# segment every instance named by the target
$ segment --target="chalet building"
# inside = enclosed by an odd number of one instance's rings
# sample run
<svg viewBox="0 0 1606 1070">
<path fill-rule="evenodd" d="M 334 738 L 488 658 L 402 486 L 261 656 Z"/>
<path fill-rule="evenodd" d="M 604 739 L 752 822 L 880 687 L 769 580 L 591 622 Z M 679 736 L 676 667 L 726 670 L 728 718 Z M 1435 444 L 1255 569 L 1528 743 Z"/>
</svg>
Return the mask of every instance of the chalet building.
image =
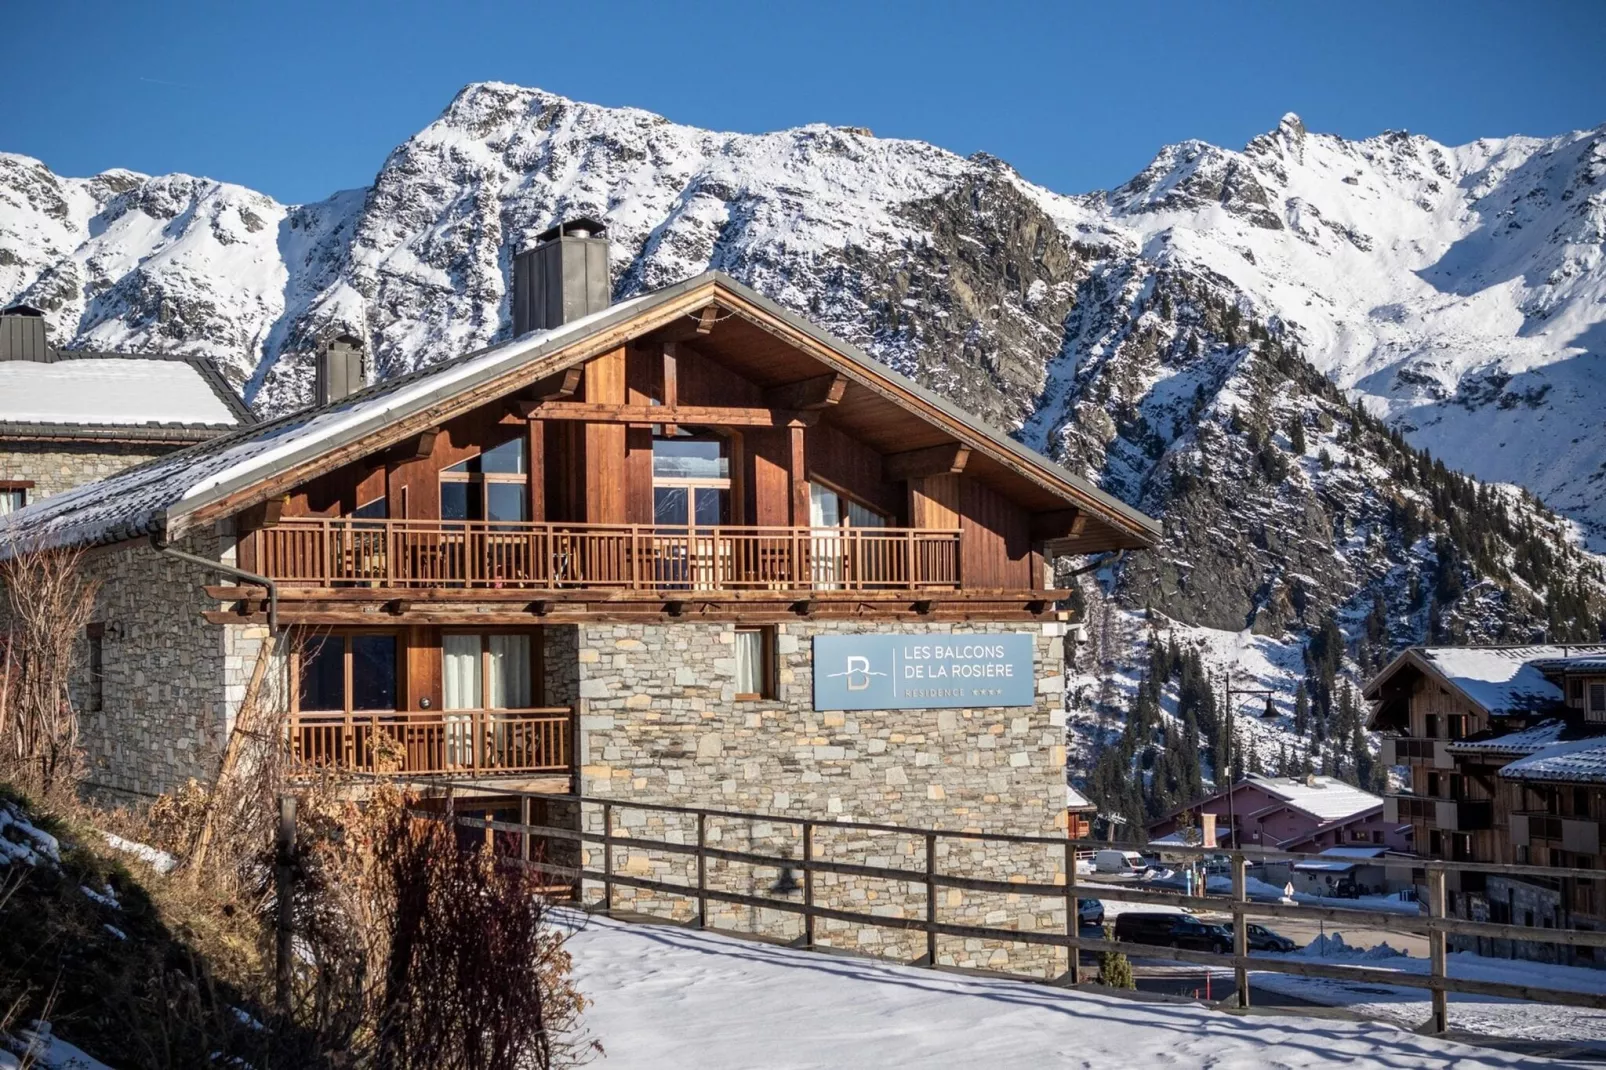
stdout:
<svg viewBox="0 0 1606 1070">
<path fill-rule="evenodd" d="M 1183 808 L 1148 827 L 1149 842 L 1163 841 L 1182 832 L 1185 820 L 1197 829 L 1209 824 L 1221 846 L 1257 846 L 1284 850 L 1315 853 L 1334 846 L 1375 845 L 1398 851 L 1409 849 L 1409 828 L 1386 818 L 1383 798 L 1327 776 L 1275 777 L 1250 773 L 1231 787 Z"/>
<path fill-rule="evenodd" d="M 210 773 L 259 662 L 281 695 L 291 751 L 304 764 L 452 782 L 484 793 L 507 788 L 789 815 L 1045 835 L 1066 829 L 1063 599 L 1050 580 L 1055 557 L 1149 548 L 1161 537 L 1158 524 L 723 274 L 709 273 L 611 306 L 601 225 L 576 220 L 548 232 L 513 264 L 513 340 L 338 397 L 356 382 L 350 347 L 328 346 L 319 361 L 325 405 L 228 434 L 13 514 L 0 532 L 33 545 L 89 545 L 88 569 L 103 583 L 79 696 L 95 781 L 101 788 L 149 794 Z M 1064 853 L 1028 850 L 983 861 L 997 873 L 1053 881 Z M 685 864 L 619 850 L 615 862 L 638 876 Z M 1019 951 L 954 951 L 956 964 L 1012 963 Z M 618 902 L 653 908 L 649 893 L 624 890 Z M 546 821 L 583 820 L 555 802 Z M 964 910 L 1001 909 L 979 895 Z"/>
<path fill-rule="evenodd" d="M 1405 768 L 1410 790 L 1387 798 L 1388 813 L 1412 825 L 1417 852 L 1426 857 L 1464 861 L 1593 869 L 1602 867 L 1600 821 L 1606 818 L 1606 646 L 1536 645 L 1488 648 L 1426 647 L 1408 649 L 1365 686 L 1365 696 L 1374 704 L 1369 726 L 1384 733 L 1383 762 Z M 1601 885 L 1585 879 L 1451 873 L 1446 877 L 1450 911 L 1456 916 L 1519 925 L 1599 929 L 1606 921 Z M 1563 949 L 1551 944 L 1499 941 L 1492 953 L 1590 961 L 1588 949 Z"/>
<path fill-rule="evenodd" d="M 1092 835 L 1092 823 L 1097 814 L 1097 807 L 1073 787 L 1067 787 L 1067 836 L 1073 839 L 1089 839 Z"/>
<path fill-rule="evenodd" d="M 27 504 L 254 422 L 252 415 L 209 360 L 196 357 L 127 354 L 63 349 L 51 344 L 41 312 L 19 304 L 0 312 L 0 515 L 21 509 Z"/>
</svg>

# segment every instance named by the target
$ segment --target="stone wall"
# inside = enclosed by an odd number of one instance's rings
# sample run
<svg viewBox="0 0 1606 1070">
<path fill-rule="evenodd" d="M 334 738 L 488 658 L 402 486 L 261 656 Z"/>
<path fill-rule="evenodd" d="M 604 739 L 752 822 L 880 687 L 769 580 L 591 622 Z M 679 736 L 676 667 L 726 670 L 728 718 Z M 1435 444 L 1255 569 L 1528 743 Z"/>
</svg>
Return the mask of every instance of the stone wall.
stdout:
<svg viewBox="0 0 1606 1070">
<path fill-rule="evenodd" d="M 43 443 L 6 441 L 0 443 L 0 481 L 31 481 L 34 485 L 27 494 L 30 503 L 81 485 L 98 480 L 172 451 L 172 447 L 135 446 L 93 441 Z"/>
<path fill-rule="evenodd" d="M 856 634 L 876 627 L 859 623 L 801 622 L 777 626 L 779 692 L 773 701 L 735 701 L 731 624 L 582 625 L 577 628 L 581 775 L 588 828 L 601 831 L 600 799 L 645 801 L 774 815 L 775 822 L 710 818 L 704 831 L 711 846 L 799 856 L 802 820 L 871 822 L 939 829 L 1064 836 L 1063 624 L 900 625 L 900 634 L 1034 633 L 1038 702 L 1031 708 L 825 712 L 812 710 L 811 639 L 820 634 Z M 939 839 L 936 865 L 947 874 L 1007 881 L 1063 882 L 1064 847 Z M 940 893 L 938 920 L 1063 933 L 1065 914 L 1062 899 L 948 891 Z M 925 837 L 869 833 L 824 824 L 815 833 L 816 858 L 924 871 Z M 908 918 L 924 917 L 924 885 L 822 874 L 815 885 L 818 905 Z M 944 937 L 939 941 L 938 962 L 1044 975 L 1064 971 L 1064 952 L 1053 948 Z M 821 919 L 815 941 L 914 960 L 926 950 L 922 933 Z M 797 873 L 716 860 L 709 862 L 708 885 L 747 895 L 781 894 Z M 799 916 L 762 908 L 710 903 L 710 924 L 795 939 L 803 930 Z M 615 848 L 617 873 L 694 884 L 696 867 L 686 855 Z M 614 807 L 616 832 L 695 843 L 695 818 Z M 691 898 L 616 887 L 615 908 L 688 919 L 696 909 Z M 601 868 L 601 849 L 592 845 L 586 865 Z"/>
</svg>

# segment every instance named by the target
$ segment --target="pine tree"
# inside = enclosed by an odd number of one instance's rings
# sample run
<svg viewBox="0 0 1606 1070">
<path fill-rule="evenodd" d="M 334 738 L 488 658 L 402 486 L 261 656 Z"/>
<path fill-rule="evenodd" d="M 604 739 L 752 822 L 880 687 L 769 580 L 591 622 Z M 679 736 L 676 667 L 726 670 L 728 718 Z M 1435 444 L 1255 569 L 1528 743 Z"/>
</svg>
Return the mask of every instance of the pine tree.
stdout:
<svg viewBox="0 0 1606 1070">
<path fill-rule="evenodd" d="M 1304 681 L 1302 679 L 1297 686 L 1295 698 L 1294 729 L 1296 735 L 1302 738 L 1306 735 L 1309 721 L 1310 709 L 1308 694 Z"/>
<path fill-rule="evenodd" d="M 1121 989 L 1135 990 L 1136 987 L 1131 965 L 1124 953 L 1116 952 L 1101 952 L 1099 962 L 1098 983 L 1104 986 Z M 1104 939 L 1110 941 L 1115 939 L 1113 925 L 1106 925 Z"/>
<path fill-rule="evenodd" d="M 1291 418 L 1288 428 L 1288 433 L 1293 453 L 1297 456 L 1303 455 L 1306 451 L 1307 445 L 1304 429 L 1302 414 L 1297 413 Z"/>
</svg>

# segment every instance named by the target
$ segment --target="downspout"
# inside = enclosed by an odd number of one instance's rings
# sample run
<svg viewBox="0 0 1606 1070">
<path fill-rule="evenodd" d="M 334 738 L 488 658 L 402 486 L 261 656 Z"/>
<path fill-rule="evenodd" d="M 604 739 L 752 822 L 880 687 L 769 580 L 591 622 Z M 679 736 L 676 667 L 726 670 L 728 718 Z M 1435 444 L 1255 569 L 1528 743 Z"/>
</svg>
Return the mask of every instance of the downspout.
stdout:
<svg viewBox="0 0 1606 1070">
<path fill-rule="evenodd" d="M 150 539 L 154 548 L 160 552 L 183 561 L 264 587 L 268 593 L 268 623 L 271 635 L 278 632 L 278 591 L 274 581 L 266 577 L 217 561 L 198 556 L 175 548 L 165 542 L 165 531 L 151 533 Z"/>
</svg>

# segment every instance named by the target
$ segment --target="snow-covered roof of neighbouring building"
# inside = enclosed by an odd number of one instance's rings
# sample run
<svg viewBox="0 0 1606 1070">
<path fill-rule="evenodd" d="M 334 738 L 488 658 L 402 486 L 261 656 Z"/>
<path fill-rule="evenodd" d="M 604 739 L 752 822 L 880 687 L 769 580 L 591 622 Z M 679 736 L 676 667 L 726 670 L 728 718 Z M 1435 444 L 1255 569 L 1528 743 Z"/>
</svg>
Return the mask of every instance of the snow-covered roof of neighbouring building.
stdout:
<svg viewBox="0 0 1606 1070">
<path fill-rule="evenodd" d="M 1566 721 L 1559 719 L 1549 719 L 1521 730 L 1459 740 L 1449 743 L 1446 747 L 1451 753 L 1528 755 L 1556 743 L 1585 736 L 1601 734 L 1601 728 L 1588 726 L 1569 727 Z"/>
<path fill-rule="evenodd" d="M 1536 781 L 1591 782 L 1606 781 L 1606 735 L 1555 743 L 1509 763 L 1500 769 L 1499 776 L 1506 779 Z"/>
<path fill-rule="evenodd" d="M 1067 785 L 1067 809 L 1076 810 L 1085 810 L 1094 808 L 1087 798 L 1080 793 L 1073 787 Z"/>
<path fill-rule="evenodd" d="M 1606 673 L 1606 656 L 1595 654 L 1588 655 L 1576 655 L 1560 658 L 1537 661 L 1536 666 L 1546 673 Z"/>
<path fill-rule="evenodd" d="M 1568 646 L 1546 644 L 1496 647 L 1416 647 L 1406 650 L 1365 686 L 1366 698 L 1377 699 L 1382 684 L 1407 664 L 1434 675 L 1473 704 L 1493 715 L 1505 715 L 1544 712 L 1559 708 L 1563 697 L 1560 688 L 1545 676 L 1540 666 L 1549 662 L 1578 655 L 1606 656 L 1606 646 Z"/>
<path fill-rule="evenodd" d="M 1382 798 L 1329 776 L 1313 776 L 1308 778 L 1272 777 L 1259 774 L 1247 774 L 1244 780 L 1285 803 L 1325 822 L 1338 821 L 1382 805 Z"/>
<path fill-rule="evenodd" d="M 715 286 L 823 344 L 852 374 L 874 376 L 880 386 L 899 390 L 942 414 L 960 441 L 1004 459 L 1037 485 L 1109 523 L 1139 546 L 1158 539 L 1163 531 L 1157 522 L 861 352 L 721 273 L 707 273 L 619 303 L 551 330 L 536 332 L 366 388 L 336 402 L 231 433 L 38 502 L 0 519 L 0 546 L 48 547 L 116 542 L 151 534 L 182 536 L 196 511 L 252 489 L 271 477 L 323 459 L 344 446 L 373 444 L 375 449 L 408 435 L 406 419 L 439 413 L 445 403 L 516 374 L 547 374 L 581 360 L 579 344 L 656 310 L 670 317 L 678 299 L 697 300 L 704 289 Z"/>
<path fill-rule="evenodd" d="M 51 360 L 0 360 L 0 433 L 13 437 L 138 437 L 184 438 L 174 431 L 215 433 L 253 423 L 250 413 L 210 362 L 205 359 L 54 350 Z"/>
</svg>

